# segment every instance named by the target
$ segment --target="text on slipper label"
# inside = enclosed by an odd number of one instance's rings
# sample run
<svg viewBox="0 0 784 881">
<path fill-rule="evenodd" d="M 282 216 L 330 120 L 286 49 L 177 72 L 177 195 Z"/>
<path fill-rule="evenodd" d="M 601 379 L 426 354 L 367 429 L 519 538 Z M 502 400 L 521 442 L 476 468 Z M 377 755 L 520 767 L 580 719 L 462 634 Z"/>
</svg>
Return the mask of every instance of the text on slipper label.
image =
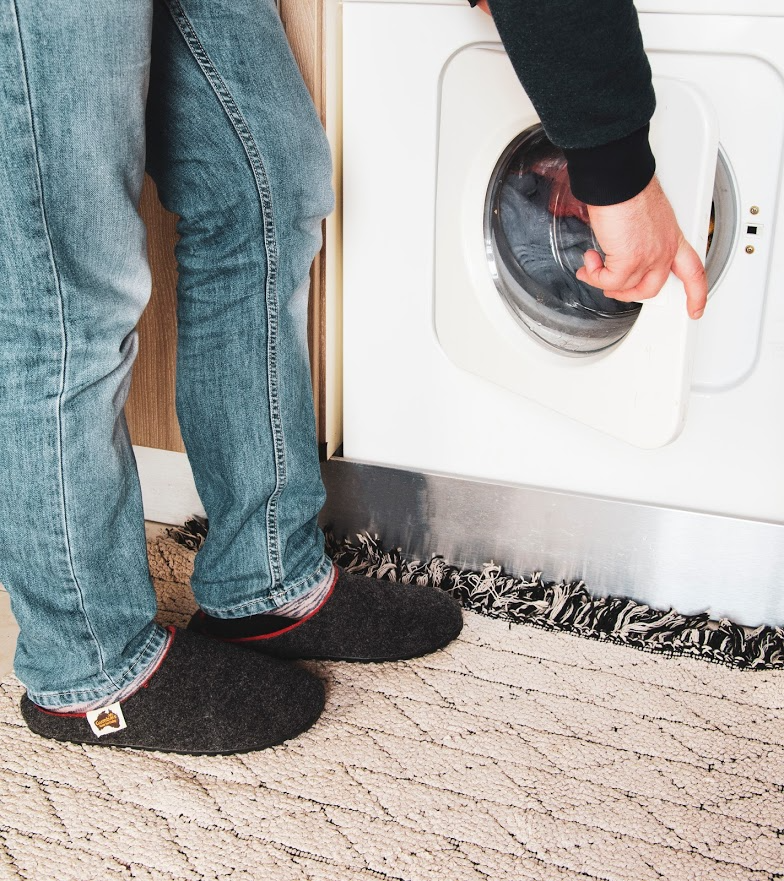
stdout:
<svg viewBox="0 0 784 881">
<path fill-rule="evenodd" d="M 87 712 L 86 717 L 89 724 L 94 734 L 99 737 L 109 733 L 125 729 L 127 726 L 119 701 L 110 705 Z"/>
</svg>

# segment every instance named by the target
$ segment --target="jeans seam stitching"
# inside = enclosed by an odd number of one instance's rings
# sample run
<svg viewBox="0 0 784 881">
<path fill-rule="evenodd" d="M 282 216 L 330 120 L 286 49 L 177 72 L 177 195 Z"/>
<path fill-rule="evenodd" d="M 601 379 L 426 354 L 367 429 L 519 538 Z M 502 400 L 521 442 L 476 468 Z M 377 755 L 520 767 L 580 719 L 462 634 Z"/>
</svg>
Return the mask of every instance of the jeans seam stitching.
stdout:
<svg viewBox="0 0 784 881">
<path fill-rule="evenodd" d="M 265 234 L 264 239 L 267 267 L 265 291 L 267 334 L 267 367 L 271 429 L 273 437 L 276 485 L 267 503 L 266 516 L 268 558 L 273 582 L 283 580 L 277 524 L 277 502 L 287 482 L 285 447 L 280 409 L 276 339 L 278 326 L 277 274 L 278 266 L 278 253 L 270 183 L 259 148 L 237 103 L 200 40 L 192 23 L 178 0 L 164 0 L 178 29 L 229 119 L 246 154 L 257 189 Z"/>
<path fill-rule="evenodd" d="M 58 301 L 58 311 L 63 349 L 60 370 L 60 385 L 57 396 L 57 469 L 60 480 L 60 503 L 63 531 L 69 571 L 76 593 L 79 608 L 97 653 L 101 673 L 114 688 L 118 687 L 106 669 L 105 658 L 99 641 L 86 612 L 83 592 L 75 571 L 68 520 L 62 450 L 63 445 L 62 405 L 67 367 L 68 342 L 61 277 L 57 265 L 49 225 L 43 188 L 38 139 L 32 108 L 32 101 L 26 55 L 19 17 L 17 0 L 11 0 L 18 41 L 21 55 L 25 94 L 31 131 L 39 202 L 46 236 L 47 248 Z"/>
</svg>

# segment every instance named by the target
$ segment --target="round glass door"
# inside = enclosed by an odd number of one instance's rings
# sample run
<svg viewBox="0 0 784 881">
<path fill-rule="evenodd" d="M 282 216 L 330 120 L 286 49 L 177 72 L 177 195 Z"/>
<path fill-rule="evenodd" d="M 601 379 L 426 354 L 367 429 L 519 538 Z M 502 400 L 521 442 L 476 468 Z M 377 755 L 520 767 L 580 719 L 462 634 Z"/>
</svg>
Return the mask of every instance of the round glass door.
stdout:
<svg viewBox="0 0 784 881">
<path fill-rule="evenodd" d="M 488 189 L 484 221 L 486 254 L 496 287 L 515 319 L 534 336 L 561 352 L 578 355 L 599 352 L 619 342 L 629 331 L 643 308 L 639 303 L 624 303 L 604 296 L 602 291 L 578 281 L 575 274 L 589 248 L 602 253 L 591 228 L 587 208 L 571 192 L 564 153 L 550 142 L 540 124 L 521 133 L 506 149 L 497 163 Z M 717 284 L 731 255 L 737 228 L 734 190 L 725 158 L 721 153 L 717 173 L 706 266 L 710 286 Z"/>
</svg>

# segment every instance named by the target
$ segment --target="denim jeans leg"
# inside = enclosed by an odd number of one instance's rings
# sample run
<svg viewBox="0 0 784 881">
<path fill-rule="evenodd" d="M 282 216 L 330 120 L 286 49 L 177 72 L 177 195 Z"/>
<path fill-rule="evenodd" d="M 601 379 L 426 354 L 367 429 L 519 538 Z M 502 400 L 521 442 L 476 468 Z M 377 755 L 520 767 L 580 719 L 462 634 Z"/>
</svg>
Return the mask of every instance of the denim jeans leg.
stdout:
<svg viewBox="0 0 784 881">
<path fill-rule="evenodd" d="M 140 487 L 123 411 L 137 348 L 136 324 L 151 292 L 144 228 L 137 211 L 144 166 L 144 108 L 149 72 L 151 0 L 102 0 L 89 4 L 58 0 L 1 0 L 0 11 L 0 451 L 0 580 L 9 592 L 20 632 L 14 668 L 33 701 L 51 708 L 97 700 L 115 693 L 142 675 L 166 641 L 166 632 L 153 623 L 156 605 L 148 568 Z"/>
<path fill-rule="evenodd" d="M 177 255 L 179 268 L 178 309 L 177 414 L 199 493 L 209 519 L 209 533 L 196 559 L 192 585 L 201 607 L 213 615 L 233 617 L 264 612 L 299 596 L 333 574 L 316 518 L 325 500 L 318 459 L 307 343 L 307 308 L 310 265 L 321 244 L 321 221 L 333 208 L 331 153 L 321 123 L 295 63 L 273 0 L 156 0 L 148 120 L 148 170 L 157 182 L 162 202 L 179 216 Z"/>
</svg>

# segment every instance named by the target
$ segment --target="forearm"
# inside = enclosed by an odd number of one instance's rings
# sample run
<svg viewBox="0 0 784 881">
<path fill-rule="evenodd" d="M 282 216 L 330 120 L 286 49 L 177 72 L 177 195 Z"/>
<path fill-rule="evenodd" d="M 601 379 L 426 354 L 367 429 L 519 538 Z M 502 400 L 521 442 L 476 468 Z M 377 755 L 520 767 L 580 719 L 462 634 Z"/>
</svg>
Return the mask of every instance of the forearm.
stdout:
<svg viewBox="0 0 784 881">
<path fill-rule="evenodd" d="M 632 0 L 489 0 L 490 10 L 513 67 L 535 107 L 550 139 L 566 151 L 575 194 L 591 204 L 611 204 L 627 200 L 642 190 L 653 176 L 654 164 L 647 137 L 647 126 L 655 106 L 650 67 L 643 49 L 636 12 Z"/>
</svg>

